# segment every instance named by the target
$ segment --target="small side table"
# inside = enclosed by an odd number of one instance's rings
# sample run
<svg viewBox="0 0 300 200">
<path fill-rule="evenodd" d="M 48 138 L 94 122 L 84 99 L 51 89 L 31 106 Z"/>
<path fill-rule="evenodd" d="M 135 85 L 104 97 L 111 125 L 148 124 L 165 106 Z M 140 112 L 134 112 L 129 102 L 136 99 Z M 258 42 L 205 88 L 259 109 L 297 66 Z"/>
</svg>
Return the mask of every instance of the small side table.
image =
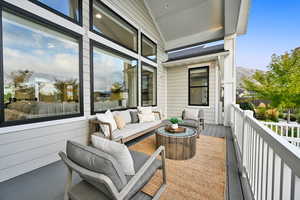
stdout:
<svg viewBox="0 0 300 200">
<path fill-rule="evenodd" d="M 185 132 L 179 133 L 171 133 L 165 130 L 165 126 L 158 128 L 156 131 L 156 146 L 158 147 L 162 145 L 165 146 L 166 154 L 166 158 L 170 159 L 179 160 L 186 160 L 192 158 L 196 153 L 196 149 L 197 131 L 195 128 L 184 126 L 186 128 Z"/>
</svg>

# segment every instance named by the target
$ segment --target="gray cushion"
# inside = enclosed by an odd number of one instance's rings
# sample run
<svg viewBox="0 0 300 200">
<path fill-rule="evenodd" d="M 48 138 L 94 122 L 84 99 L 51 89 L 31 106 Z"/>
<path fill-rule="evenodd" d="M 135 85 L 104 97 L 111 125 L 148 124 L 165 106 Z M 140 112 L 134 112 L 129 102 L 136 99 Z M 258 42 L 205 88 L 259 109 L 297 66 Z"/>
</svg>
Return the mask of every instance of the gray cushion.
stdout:
<svg viewBox="0 0 300 200">
<path fill-rule="evenodd" d="M 67 144 L 67 154 L 68 158 L 74 162 L 82 167 L 95 172 L 105 175 L 111 179 L 111 180 L 119 191 L 124 188 L 127 183 L 126 177 L 119 164 L 112 156 L 97 149 L 87 146 L 82 145 L 77 143 L 68 141 Z M 103 189 L 103 184 L 97 179 L 89 177 L 82 176 L 79 171 L 79 175 L 85 180 L 96 187 L 101 190 L 109 196 L 111 196 L 110 190 L 107 188 Z"/>
<path fill-rule="evenodd" d="M 111 198 L 109 198 L 106 196 L 100 191 L 96 189 L 96 188 L 85 181 L 81 181 L 81 182 L 73 186 L 69 192 L 70 193 L 68 193 L 71 200 L 111 200 Z M 135 194 L 130 200 L 151 200 L 152 198 L 152 197 L 142 192 L 139 192 Z"/>
<path fill-rule="evenodd" d="M 131 123 L 138 123 L 139 122 L 138 113 L 137 111 L 130 111 L 131 119 Z"/>
<path fill-rule="evenodd" d="M 161 168 L 162 164 L 161 160 L 156 159 L 150 166 L 146 172 L 135 185 L 134 187 L 129 193 L 126 197 L 125 199 L 130 199 L 130 198 L 144 187 L 152 177 L 156 171 L 157 169 Z M 150 156 L 147 155 L 143 153 L 135 151 L 130 151 L 131 154 L 134 161 L 134 165 L 136 173 L 137 173 L 150 157 Z M 130 180 L 130 179 L 134 176 L 126 176 L 128 183 Z"/>
<path fill-rule="evenodd" d="M 179 124 L 179 125 L 188 126 L 192 127 L 197 128 L 200 126 L 200 122 L 195 120 L 184 120 L 180 123 Z"/>
<path fill-rule="evenodd" d="M 204 119 L 204 111 L 201 109 L 199 109 L 198 116 L 199 119 Z M 183 110 L 182 115 L 182 119 L 185 119 L 185 110 Z"/>
<path fill-rule="evenodd" d="M 107 197 L 104 193 L 99 190 L 98 190 L 93 186 L 85 181 L 81 181 L 81 182 L 73 186 L 68 193 L 70 199 L 73 200 L 111 200 L 111 199 Z"/>
</svg>

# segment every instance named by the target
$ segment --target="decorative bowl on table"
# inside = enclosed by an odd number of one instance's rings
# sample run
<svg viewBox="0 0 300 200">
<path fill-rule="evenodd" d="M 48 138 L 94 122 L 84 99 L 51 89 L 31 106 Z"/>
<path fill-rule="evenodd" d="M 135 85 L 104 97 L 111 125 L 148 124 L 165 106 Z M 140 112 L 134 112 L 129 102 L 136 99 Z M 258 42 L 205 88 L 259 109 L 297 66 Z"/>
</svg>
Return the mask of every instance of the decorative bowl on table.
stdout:
<svg viewBox="0 0 300 200">
<path fill-rule="evenodd" d="M 180 127 L 180 126 L 177 128 L 175 129 L 171 127 L 173 126 L 166 126 L 165 129 L 167 132 L 174 133 L 182 133 L 186 131 L 186 128 L 184 127 Z"/>
</svg>

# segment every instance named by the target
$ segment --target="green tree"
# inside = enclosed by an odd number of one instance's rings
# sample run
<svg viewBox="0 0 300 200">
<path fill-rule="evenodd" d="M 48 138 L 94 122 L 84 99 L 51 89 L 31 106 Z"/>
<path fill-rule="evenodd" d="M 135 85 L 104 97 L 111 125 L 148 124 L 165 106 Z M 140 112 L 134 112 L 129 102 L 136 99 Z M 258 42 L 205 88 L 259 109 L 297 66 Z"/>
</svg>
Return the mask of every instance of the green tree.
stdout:
<svg viewBox="0 0 300 200">
<path fill-rule="evenodd" d="M 300 50 L 299 48 L 279 56 L 275 54 L 272 55 L 272 59 L 271 63 L 268 67 L 269 70 L 265 72 L 257 71 L 252 77 L 252 79 L 243 79 L 243 87 L 247 90 L 253 95 L 257 98 L 271 101 L 271 106 L 276 107 L 280 109 L 284 109 L 288 111 L 288 123 L 290 120 L 290 116 L 291 110 L 296 108 L 300 106 Z"/>
</svg>

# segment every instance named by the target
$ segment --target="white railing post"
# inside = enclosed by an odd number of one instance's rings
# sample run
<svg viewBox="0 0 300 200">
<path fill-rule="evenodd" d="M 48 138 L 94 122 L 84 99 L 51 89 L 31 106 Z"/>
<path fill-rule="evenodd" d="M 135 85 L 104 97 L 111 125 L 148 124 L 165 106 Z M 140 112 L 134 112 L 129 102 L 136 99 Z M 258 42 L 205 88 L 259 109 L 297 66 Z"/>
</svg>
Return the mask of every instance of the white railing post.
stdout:
<svg viewBox="0 0 300 200">
<path fill-rule="evenodd" d="M 243 110 L 243 114 L 242 131 L 242 140 L 241 138 L 242 144 L 241 143 L 242 147 L 241 152 L 242 170 L 242 173 L 243 177 L 247 177 L 245 169 L 246 165 L 246 155 L 244 155 L 248 152 L 245 152 L 245 145 L 247 141 L 244 139 L 248 137 L 244 137 L 248 134 L 246 124 L 246 120 L 247 116 L 249 117 L 253 117 L 253 111 L 249 110 L 245 110 L 244 112 Z"/>
</svg>

